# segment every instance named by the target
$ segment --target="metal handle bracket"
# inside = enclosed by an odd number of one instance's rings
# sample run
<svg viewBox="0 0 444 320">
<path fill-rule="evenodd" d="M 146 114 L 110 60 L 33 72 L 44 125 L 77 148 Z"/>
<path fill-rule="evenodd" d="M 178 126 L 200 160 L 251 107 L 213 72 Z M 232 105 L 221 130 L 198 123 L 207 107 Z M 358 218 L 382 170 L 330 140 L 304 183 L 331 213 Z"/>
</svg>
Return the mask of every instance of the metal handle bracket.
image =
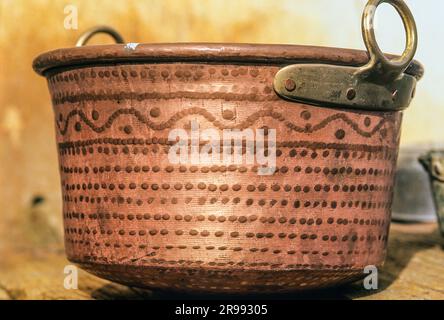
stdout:
<svg viewBox="0 0 444 320">
<path fill-rule="evenodd" d="M 369 61 L 366 65 L 359 68 L 353 67 L 328 65 L 324 64 L 296 64 L 287 66 L 278 71 L 274 80 L 274 89 L 279 96 L 289 100 L 319 105 L 327 105 L 345 107 L 356 109 L 362 109 L 386 111 L 396 111 L 405 109 L 410 103 L 415 91 L 416 79 L 412 76 L 403 73 L 414 58 L 417 46 L 417 31 L 413 16 L 406 4 L 401 0 L 370 0 L 366 6 L 362 18 L 362 35 L 370 57 Z M 374 30 L 374 17 L 378 6 L 385 2 L 393 5 L 402 18 L 407 37 L 406 48 L 401 57 L 390 60 L 382 52 L 377 43 Z"/>
</svg>

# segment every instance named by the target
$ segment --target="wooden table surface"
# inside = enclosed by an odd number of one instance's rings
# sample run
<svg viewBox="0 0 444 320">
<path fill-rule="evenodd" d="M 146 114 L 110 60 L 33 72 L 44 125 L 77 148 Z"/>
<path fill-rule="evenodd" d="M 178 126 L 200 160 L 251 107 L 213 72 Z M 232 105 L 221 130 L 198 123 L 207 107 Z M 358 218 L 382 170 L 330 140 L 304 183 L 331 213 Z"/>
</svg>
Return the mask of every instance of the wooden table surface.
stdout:
<svg viewBox="0 0 444 320">
<path fill-rule="evenodd" d="M 362 282 L 354 283 L 343 287 L 313 292 L 269 296 L 265 298 L 282 299 L 301 299 L 310 298 L 333 299 L 444 299 L 444 238 L 439 235 L 436 224 L 414 224 L 406 225 L 393 223 L 391 229 L 389 244 L 389 253 L 385 264 L 379 273 L 379 289 L 370 291 L 363 288 Z M 63 285 L 64 277 L 63 269 L 69 263 L 65 258 L 62 248 L 37 246 L 33 248 L 21 245 L 16 247 L 10 246 L 3 248 L 0 260 L 0 299 L 162 299 L 169 298 L 186 299 L 225 298 L 218 296 L 193 296 L 131 288 L 100 279 L 85 272 L 79 270 L 79 282 L 77 290 L 66 290 Z M 257 296 L 239 297 L 240 298 L 261 298 Z"/>
</svg>

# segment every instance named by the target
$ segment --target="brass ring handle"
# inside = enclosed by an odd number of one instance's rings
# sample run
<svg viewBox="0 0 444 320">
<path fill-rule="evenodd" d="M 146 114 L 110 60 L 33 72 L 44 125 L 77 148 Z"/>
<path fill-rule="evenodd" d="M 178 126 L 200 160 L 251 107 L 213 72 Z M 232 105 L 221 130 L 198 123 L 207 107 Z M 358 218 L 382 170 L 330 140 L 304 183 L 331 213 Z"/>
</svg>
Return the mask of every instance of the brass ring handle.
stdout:
<svg viewBox="0 0 444 320">
<path fill-rule="evenodd" d="M 362 18 L 362 34 L 365 45 L 370 55 L 370 59 L 369 63 L 357 72 L 369 78 L 378 79 L 384 82 L 388 82 L 393 80 L 403 73 L 410 64 L 414 57 L 417 48 L 418 38 L 416 24 L 413 16 L 410 10 L 403 0 L 369 0 L 364 10 Z M 391 60 L 386 57 L 378 46 L 374 29 L 374 19 L 377 7 L 383 3 L 387 3 L 393 6 L 401 17 L 403 22 L 406 35 L 406 44 L 405 49 L 400 57 Z"/>
<path fill-rule="evenodd" d="M 79 38 L 76 43 L 76 47 L 81 47 L 85 45 L 94 35 L 100 33 L 104 33 L 109 35 L 114 39 L 116 43 L 120 43 L 120 44 L 124 43 L 124 39 L 123 38 L 117 31 L 110 27 L 106 26 L 97 26 L 88 30 L 82 34 Z"/>
</svg>

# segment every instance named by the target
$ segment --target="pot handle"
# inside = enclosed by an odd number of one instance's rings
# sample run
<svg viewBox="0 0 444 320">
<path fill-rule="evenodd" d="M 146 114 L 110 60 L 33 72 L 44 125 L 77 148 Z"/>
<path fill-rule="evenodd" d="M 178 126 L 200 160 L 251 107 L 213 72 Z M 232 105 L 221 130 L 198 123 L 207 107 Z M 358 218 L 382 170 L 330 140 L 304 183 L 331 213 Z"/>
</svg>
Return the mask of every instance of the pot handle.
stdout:
<svg viewBox="0 0 444 320">
<path fill-rule="evenodd" d="M 296 64 L 285 66 L 276 73 L 273 85 L 275 92 L 281 97 L 287 100 L 323 106 L 329 106 L 362 110 L 363 109 L 377 111 L 399 111 L 408 107 L 415 93 L 416 81 L 414 77 L 403 73 L 412 61 L 417 50 L 418 38 L 416 25 L 412 14 L 408 7 L 403 0 L 369 0 L 363 12 L 361 25 L 363 39 L 369 55 L 369 62 L 361 67 L 342 66 L 323 64 Z M 374 19 L 377 7 L 383 3 L 387 3 L 393 6 L 401 16 L 406 34 L 406 48 L 400 57 L 390 59 L 384 55 L 377 43 L 374 28 Z"/>
<path fill-rule="evenodd" d="M 370 77 L 373 79 L 379 79 L 385 82 L 389 82 L 399 77 L 405 71 L 412 61 L 416 53 L 418 41 L 417 28 L 414 18 L 409 8 L 403 0 L 369 0 L 364 10 L 362 17 L 362 22 L 361 26 L 363 39 L 370 56 L 370 62 L 357 72 L 366 77 Z M 406 35 L 406 44 L 405 49 L 400 57 L 392 59 L 386 57 L 379 47 L 376 38 L 374 28 L 374 20 L 377 8 L 381 3 L 388 3 L 394 7 L 402 19 Z"/>
<path fill-rule="evenodd" d="M 122 36 L 114 29 L 110 27 L 106 26 L 98 26 L 91 28 L 83 33 L 79 38 L 76 43 L 76 47 L 81 47 L 87 44 L 88 41 L 95 35 L 99 33 L 104 33 L 110 35 L 115 41 L 115 42 L 120 44 L 124 43 L 124 40 Z"/>
</svg>

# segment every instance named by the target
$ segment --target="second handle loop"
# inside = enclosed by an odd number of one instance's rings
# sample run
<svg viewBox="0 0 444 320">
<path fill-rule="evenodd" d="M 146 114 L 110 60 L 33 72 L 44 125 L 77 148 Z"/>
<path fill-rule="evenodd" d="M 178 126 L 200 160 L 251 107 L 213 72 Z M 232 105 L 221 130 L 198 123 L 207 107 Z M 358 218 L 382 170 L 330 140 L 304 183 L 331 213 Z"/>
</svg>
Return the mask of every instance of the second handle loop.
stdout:
<svg viewBox="0 0 444 320">
<path fill-rule="evenodd" d="M 78 40 L 76 44 L 76 47 L 81 47 L 87 44 L 88 41 L 95 35 L 99 33 L 102 33 L 110 35 L 115 41 L 115 42 L 120 44 L 124 43 L 124 40 L 122 36 L 114 29 L 110 27 L 106 26 L 97 26 L 88 30 L 81 35 Z"/>
</svg>

